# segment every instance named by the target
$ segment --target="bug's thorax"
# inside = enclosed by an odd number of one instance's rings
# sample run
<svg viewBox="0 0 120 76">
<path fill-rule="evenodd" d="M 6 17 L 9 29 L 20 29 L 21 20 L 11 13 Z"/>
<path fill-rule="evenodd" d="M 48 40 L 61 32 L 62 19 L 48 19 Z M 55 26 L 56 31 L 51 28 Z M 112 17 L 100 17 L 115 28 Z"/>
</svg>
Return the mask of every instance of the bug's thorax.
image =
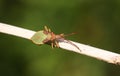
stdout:
<svg viewBox="0 0 120 76">
<path fill-rule="evenodd" d="M 50 40 L 52 41 L 56 39 L 56 35 L 52 32 L 51 33 L 50 32 L 51 36 Z"/>
<path fill-rule="evenodd" d="M 49 44 L 53 47 L 59 47 L 59 43 L 58 45 L 59 40 L 64 38 L 64 34 L 59 34 L 57 35 L 48 28 L 45 26 L 43 32 L 47 37 L 43 40 L 44 45 L 45 44 Z"/>
</svg>

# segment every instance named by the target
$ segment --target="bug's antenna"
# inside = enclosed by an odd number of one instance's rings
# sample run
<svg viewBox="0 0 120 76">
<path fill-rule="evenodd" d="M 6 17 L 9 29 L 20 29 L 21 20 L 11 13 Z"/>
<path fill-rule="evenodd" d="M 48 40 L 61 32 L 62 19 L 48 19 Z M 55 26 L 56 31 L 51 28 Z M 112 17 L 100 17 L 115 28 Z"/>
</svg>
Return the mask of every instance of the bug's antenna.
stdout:
<svg viewBox="0 0 120 76">
<path fill-rule="evenodd" d="M 77 33 L 71 33 L 69 34 L 63 36 L 68 36 L 76 34 Z"/>
</svg>

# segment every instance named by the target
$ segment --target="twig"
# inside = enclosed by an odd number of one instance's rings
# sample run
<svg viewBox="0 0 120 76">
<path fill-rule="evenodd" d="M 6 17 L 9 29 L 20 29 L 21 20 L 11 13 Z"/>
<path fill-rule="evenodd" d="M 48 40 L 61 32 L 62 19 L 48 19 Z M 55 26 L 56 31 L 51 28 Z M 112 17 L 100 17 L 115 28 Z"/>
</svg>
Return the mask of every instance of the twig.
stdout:
<svg viewBox="0 0 120 76">
<path fill-rule="evenodd" d="M 80 54 L 82 54 L 96 58 L 100 60 L 106 61 L 106 62 L 115 64 L 119 64 L 120 66 L 120 54 L 115 53 L 105 50 L 97 48 L 87 45 L 86 45 L 72 41 L 70 41 L 80 48 L 81 51 L 75 47 L 68 43 L 66 43 L 66 40 L 64 40 L 59 42 L 60 48 L 61 48 L 71 51 L 76 52 Z M 32 36 L 37 32 L 26 29 L 10 25 L 2 23 L 0 23 L 0 32 L 3 33 L 4 33 L 17 36 L 20 37 L 25 38 L 30 40 Z"/>
<path fill-rule="evenodd" d="M 0 23 L 0 32 L 3 33 L 4 33 L 16 36 L 24 38 L 29 39 L 35 34 L 35 31 L 33 31 L 26 29 L 14 26 L 8 24 Z"/>
<path fill-rule="evenodd" d="M 96 58 L 100 60 L 106 61 L 106 62 L 115 64 L 119 64 L 120 66 L 120 54 L 115 53 L 105 50 L 97 48 L 87 45 L 75 42 L 71 41 L 73 43 L 79 47 L 81 51 L 80 52 L 78 48 L 77 50 L 77 48 L 73 46 L 68 43 L 67 43 L 64 41 L 60 42 L 59 43 L 60 47 L 67 50 L 79 53 L 85 55 Z"/>
</svg>

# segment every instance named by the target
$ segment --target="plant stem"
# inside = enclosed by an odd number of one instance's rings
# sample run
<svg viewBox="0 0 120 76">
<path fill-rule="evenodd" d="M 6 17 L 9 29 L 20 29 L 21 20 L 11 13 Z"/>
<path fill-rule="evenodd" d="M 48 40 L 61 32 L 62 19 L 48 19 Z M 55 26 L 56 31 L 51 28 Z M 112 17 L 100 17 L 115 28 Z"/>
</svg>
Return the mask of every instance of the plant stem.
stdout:
<svg viewBox="0 0 120 76">
<path fill-rule="evenodd" d="M 77 48 L 73 46 L 68 43 L 65 43 L 65 41 L 61 41 L 63 42 L 59 42 L 60 47 L 67 50 L 75 52 L 81 54 L 96 58 L 97 59 L 102 60 L 109 63 L 118 64 L 120 65 L 120 54 L 119 54 L 105 50 L 94 47 L 87 45 L 75 42 L 71 41 L 73 43 L 80 48 L 81 51 L 80 52 L 78 48 L 77 50 Z"/>
<path fill-rule="evenodd" d="M 83 44 L 72 41 L 70 41 L 80 48 L 81 51 L 80 51 L 75 47 L 68 43 L 67 44 L 65 40 L 62 41 L 60 41 L 59 44 L 60 48 L 62 48 L 70 51 L 77 52 L 77 53 L 85 55 L 96 58 L 97 59 L 105 61 L 109 63 L 118 64 L 120 65 L 120 54 L 115 53 L 105 50 L 97 48 Z M 37 32 L 26 29 L 14 26 L 8 24 L 0 23 L 0 32 L 3 33 L 4 33 L 20 37 L 27 39 L 29 39 L 30 40 L 32 36 Z"/>
<path fill-rule="evenodd" d="M 35 34 L 35 31 L 33 31 L 19 27 L 13 26 L 8 24 L 0 23 L 0 32 L 3 33 L 4 33 L 16 36 L 24 38 L 29 39 Z"/>
</svg>

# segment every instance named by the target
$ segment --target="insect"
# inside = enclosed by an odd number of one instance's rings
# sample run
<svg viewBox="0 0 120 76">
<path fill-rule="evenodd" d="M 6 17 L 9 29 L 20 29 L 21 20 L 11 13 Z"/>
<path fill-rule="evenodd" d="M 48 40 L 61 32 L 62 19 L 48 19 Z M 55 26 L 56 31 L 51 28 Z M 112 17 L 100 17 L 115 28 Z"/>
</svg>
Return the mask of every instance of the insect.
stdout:
<svg viewBox="0 0 120 76">
<path fill-rule="evenodd" d="M 45 25 L 44 30 L 39 31 L 35 33 L 31 39 L 33 43 L 40 45 L 44 44 L 48 44 L 52 46 L 52 49 L 54 47 L 58 47 L 59 48 L 60 47 L 58 43 L 58 42 L 63 41 L 70 44 L 74 46 L 79 50 L 81 51 L 78 46 L 71 42 L 72 41 L 66 40 L 65 41 L 65 36 L 69 36 L 67 35 L 62 34 L 64 33 L 60 34 L 57 35 L 51 31 L 51 29 L 46 26 Z M 70 34 L 71 35 L 74 33 Z"/>
</svg>

